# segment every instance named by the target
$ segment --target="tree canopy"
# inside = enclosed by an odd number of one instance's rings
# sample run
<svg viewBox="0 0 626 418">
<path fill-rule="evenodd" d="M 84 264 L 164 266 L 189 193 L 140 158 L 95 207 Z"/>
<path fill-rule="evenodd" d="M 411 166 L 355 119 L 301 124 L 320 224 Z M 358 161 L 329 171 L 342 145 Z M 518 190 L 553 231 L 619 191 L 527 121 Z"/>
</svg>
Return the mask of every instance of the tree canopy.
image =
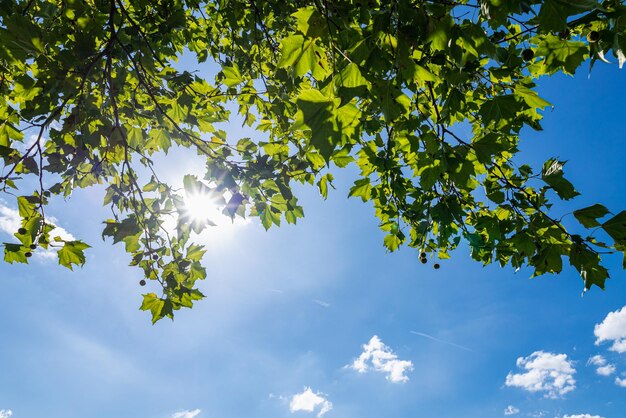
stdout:
<svg viewBox="0 0 626 418">
<path fill-rule="evenodd" d="M 44 209 L 56 194 L 67 198 L 76 189 L 101 184 L 107 188 L 103 204 L 111 207 L 112 218 L 104 220 L 103 236 L 124 244 L 132 265 L 142 269 L 149 284 L 160 291 L 145 293 L 141 309 L 151 311 L 154 322 L 204 297 L 195 284 L 207 276 L 201 262 L 205 249 L 192 241 L 212 221 L 192 218 L 186 207 L 186 197 L 196 194 L 211 195 L 229 217 L 256 216 L 265 228 L 295 222 L 305 214 L 292 189 L 298 183 L 314 185 L 326 198 L 338 168 L 355 165 L 359 172 L 348 195 L 373 204 L 388 251 L 405 244 L 415 248 L 424 262 L 427 256 L 445 258 L 464 241 L 477 262 L 531 267 L 535 275 L 560 272 L 565 261 L 580 273 L 585 288 L 604 287 L 608 274 L 600 254 L 626 251 L 626 210 L 615 214 L 599 203 L 573 212 L 579 226 L 568 230 L 550 201 L 572 199 L 579 194 L 564 175 L 564 162 L 552 157 L 541 167 L 532 167 L 514 159 L 525 127 L 541 131 L 542 110 L 551 105 L 536 93 L 536 79 L 558 73 L 573 74 L 585 63 L 590 67 L 612 54 L 621 68 L 626 59 L 626 7 L 621 0 L 310 0 L 288 1 L 225 0 L 205 2 L 194 0 L 0 0 L 0 188 L 5 196 L 14 196 L 22 220 L 14 242 L 4 244 L 4 260 L 25 263 L 37 248 L 57 247 L 59 264 L 70 268 L 85 263 L 86 242 L 57 237 Z M 207 163 L 204 178 L 186 175 L 180 190 L 162 181 L 153 157 L 175 146 L 192 149 Z M 216 67 L 214 76 L 180 69 L 175 63 L 185 55 Z M 233 137 L 223 127 L 235 113 L 257 134 L 252 138 Z"/>
</svg>

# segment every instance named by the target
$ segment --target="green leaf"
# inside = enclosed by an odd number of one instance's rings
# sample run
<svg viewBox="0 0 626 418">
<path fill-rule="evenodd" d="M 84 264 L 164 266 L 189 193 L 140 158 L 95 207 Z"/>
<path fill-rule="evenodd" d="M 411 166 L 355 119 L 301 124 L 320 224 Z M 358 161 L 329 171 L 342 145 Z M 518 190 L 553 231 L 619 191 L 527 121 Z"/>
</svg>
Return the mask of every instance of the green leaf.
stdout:
<svg viewBox="0 0 626 418">
<path fill-rule="evenodd" d="M 244 81 L 238 69 L 232 66 L 222 67 L 222 73 L 224 74 L 224 78 L 222 81 L 226 86 L 231 87 L 235 86 L 242 83 Z"/>
<path fill-rule="evenodd" d="M 58 256 L 59 264 L 73 271 L 73 265 L 83 266 L 86 260 L 84 253 L 84 249 L 90 248 L 90 246 L 81 241 L 66 241 L 63 246 L 58 252 Z"/>
<path fill-rule="evenodd" d="M 184 123 L 186 119 L 189 112 L 186 107 L 181 105 L 177 102 L 173 102 L 170 109 L 167 112 L 167 114 L 172 120 L 178 124 Z M 162 131 L 155 135 L 154 140 L 163 150 L 167 151 L 170 145 L 170 139 L 167 135 L 163 135 L 166 131 Z"/>
<path fill-rule="evenodd" d="M 387 249 L 392 252 L 397 250 L 404 240 L 396 234 L 389 234 L 384 237 L 384 244 Z"/>
<path fill-rule="evenodd" d="M 102 235 L 103 239 L 107 236 L 112 236 L 114 244 L 121 241 L 125 241 L 127 238 L 137 236 L 141 233 L 141 229 L 137 223 L 136 218 L 132 217 L 124 219 L 120 222 L 117 222 L 113 220 L 109 220 L 105 222 L 106 226 L 103 231 Z"/>
<path fill-rule="evenodd" d="M 333 154 L 331 159 L 334 163 L 337 166 L 342 168 L 348 166 L 351 162 L 355 161 L 353 157 L 349 155 L 349 151 L 346 149 L 341 149 Z"/>
<path fill-rule="evenodd" d="M 367 85 L 367 80 L 363 77 L 359 68 L 356 64 L 351 62 L 347 66 L 343 68 L 339 74 L 339 84 L 344 87 L 351 88 L 355 88 Z"/>
<path fill-rule="evenodd" d="M 601 225 L 602 229 L 618 243 L 622 245 L 626 245 L 626 210 L 620 212 L 616 215 L 605 222 Z"/>
<path fill-rule="evenodd" d="M 19 196 L 17 200 L 18 202 L 18 211 L 20 216 L 25 219 L 28 219 L 36 214 L 36 206 L 39 202 L 39 198 L 35 196 Z"/>
<path fill-rule="evenodd" d="M 326 31 L 326 22 L 315 6 L 310 6 L 301 8 L 292 15 L 296 20 L 297 30 L 304 34 L 313 37 L 317 37 Z"/>
<path fill-rule="evenodd" d="M 143 146 L 144 140 L 144 134 L 141 128 L 135 127 L 126 127 L 128 144 L 132 147 L 136 149 Z"/>
<path fill-rule="evenodd" d="M 580 41 L 574 41 L 560 38 L 559 36 L 548 34 L 550 35 L 540 36 L 536 37 L 534 41 L 538 46 L 536 50 L 536 55 L 544 58 L 529 68 L 537 75 L 551 74 L 557 71 L 561 70 L 569 74 L 574 74 L 576 70 L 586 58 L 588 53 L 588 48 L 586 44 Z"/>
<path fill-rule="evenodd" d="M 15 262 L 20 263 L 28 263 L 28 259 L 25 255 L 26 251 L 26 247 L 19 244 L 4 243 L 4 258 L 5 262 L 11 263 L 11 264 Z"/>
<path fill-rule="evenodd" d="M 322 155 L 316 152 L 308 152 L 306 155 L 307 160 L 311 163 L 314 169 L 318 170 L 325 166 L 326 165 L 326 161 Z"/>
<path fill-rule="evenodd" d="M 363 178 L 354 182 L 354 186 L 352 186 L 349 193 L 349 197 L 360 197 L 364 203 L 365 202 L 371 199 L 371 195 L 372 187 L 369 178 Z"/>
<path fill-rule="evenodd" d="M 570 182 L 564 178 L 562 168 L 566 161 L 559 161 L 555 159 L 550 159 L 544 164 L 544 168 L 542 172 L 542 178 L 558 195 L 562 199 L 568 200 L 580 195 L 574 188 L 571 182 Z"/>
<path fill-rule="evenodd" d="M 419 65 L 415 64 L 415 75 L 417 78 L 421 83 L 428 82 L 438 82 L 439 78 L 425 68 Z"/>
<path fill-rule="evenodd" d="M 25 222 L 23 222 L 22 227 L 25 231 L 25 234 L 20 234 L 19 231 L 14 234 L 21 242 L 23 246 L 27 247 L 34 243 L 37 237 L 42 230 L 43 223 L 43 219 L 39 214 L 35 214 L 35 215 L 31 217 Z"/>
<path fill-rule="evenodd" d="M 206 252 L 204 248 L 204 246 L 198 245 L 191 245 L 187 250 L 187 254 L 186 258 L 193 261 L 200 261 Z"/>
<path fill-rule="evenodd" d="M 296 101 L 298 109 L 293 129 L 309 129 L 311 132 L 311 143 L 327 161 L 333 153 L 335 144 L 339 142 L 340 134 L 336 127 L 335 118 L 333 114 L 334 106 L 334 100 L 322 94 L 319 90 L 313 89 L 306 89 L 298 97 Z"/>
<path fill-rule="evenodd" d="M 148 151 L 152 152 L 156 151 L 161 150 L 167 151 L 171 146 L 171 140 L 169 135 L 165 129 L 156 128 L 151 130 L 150 131 L 148 136 L 149 138 L 145 145 Z"/>
<path fill-rule="evenodd" d="M 549 102 L 543 99 L 533 90 L 525 86 L 517 85 L 514 90 L 516 95 L 522 98 L 526 103 L 526 104 L 532 108 L 538 108 L 542 109 L 551 105 Z"/>
<path fill-rule="evenodd" d="M 445 18 L 439 19 L 432 18 L 429 22 L 429 35 L 426 42 L 430 42 L 430 46 L 432 50 L 439 51 L 446 50 L 449 44 L 449 40 L 451 36 L 450 29 L 452 25 L 451 19 L 447 16 Z"/>
<path fill-rule="evenodd" d="M 538 20 L 542 31 L 559 31 L 566 28 L 568 17 L 586 11 L 592 10 L 600 5 L 594 0 L 544 0 L 538 15 Z"/>
<path fill-rule="evenodd" d="M 296 76 L 302 76 L 310 71 L 314 70 L 316 57 L 314 45 L 314 39 L 308 39 L 301 35 L 297 34 L 284 38 L 281 42 L 281 57 L 277 64 L 277 68 L 293 68 Z"/>
<path fill-rule="evenodd" d="M 331 184 L 334 179 L 333 175 L 329 173 L 325 174 L 327 175 L 322 176 L 318 183 L 318 186 L 321 194 L 324 199 L 326 199 L 328 195 L 328 186 L 335 187 Z"/>
<path fill-rule="evenodd" d="M 200 182 L 196 176 L 187 174 L 183 178 L 183 183 L 184 189 L 186 194 L 191 195 L 199 193 L 205 188 L 204 184 Z"/>
<path fill-rule="evenodd" d="M 583 226 L 587 228 L 591 228 L 596 227 L 602 225 L 596 220 L 603 217 L 609 213 L 609 210 L 604 206 L 600 204 L 594 204 L 594 205 L 581 209 L 574 211 L 573 213 L 576 218 Z"/>
<path fill-rule="evenodd" d="M 134 236 L 129 236 L 124 238 L 123 240 L 125 244 L 125 251 L 129 253 L 133 253 L 139 250 L 140 249 L 139 240 L 140 239 L 139 235 L 132 235 Z"/>
<path fill-rule="evenodd" d="M 604 290 L 606 280 L 609 276 L 608 271 L 604 267 L 600 265 L 600 258 L 598 254 L 589 250 L 587 247 L 579 243 L 575 243 L 572 247 L 569 254 L 570 264 L 578 270 L 584 282 L 585 288 L 590 289 L 594 284 Z"/>
<path fill-rule="evenodd" d="M 558 273 L 562 271 L 562 254 L 557 248 L 552 246 L 553 247 L 544 248 L 537 253 L 531 260 L 531 262 L 535 269 L 532 276 L 535 277 L 547 273 Z"/>
<path fill-rule="evenodd" d="M 490 100 L 487 100 L 481 107 L 479 113 L 483 119 L 485 124 L 492 122 L 495 122 L 497 126 L 504 124 L 514 117 L 520 109 L 520 106 L 513 95 L 505 95 L 501 96 L 497 96 Z"/>
<path fill-rule="evenodd" d="M 7 43 L 7 47 L 16 48 L 27 55 L 34 56 L 44 53 L 45 51 L 41 38 L 42 38 L 41 29 L 24 16 L 14 15 L 9 19 L 3 19 L 3 25 L 5 25 L 6 29 L 2 28 L 8 35 L 5 41 Z"/>
<path fill-rule="evenodd" d="M 264 210 L 261 212 L 260 217 L 263 226 L 267 231 L 274 223 L 276 226 L 280 226 L 280 214 L 272 210 L 272 206 L 266 206 Z"/>
<path fill-rule="evenodd" d="M 140 310 L 149 310 L 152 314 L 152 322 L 153 324 L 165 316 L 164 314 L 165 300 L 158 298 L 156 294 L 153 293 L 143 294 L 143 301 Z"/>
</svg>

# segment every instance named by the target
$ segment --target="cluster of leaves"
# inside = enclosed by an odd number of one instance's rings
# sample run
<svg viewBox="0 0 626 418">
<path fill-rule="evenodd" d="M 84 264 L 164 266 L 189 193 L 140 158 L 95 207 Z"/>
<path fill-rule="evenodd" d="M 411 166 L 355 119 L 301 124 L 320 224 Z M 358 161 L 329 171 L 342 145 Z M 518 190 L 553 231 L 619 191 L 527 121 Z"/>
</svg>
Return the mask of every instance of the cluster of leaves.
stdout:
<svg viewBox="0 0 626 418">
<path fill-rule="evenodd" d="M 15 234 L 20 243 L 4 245 L 6 262 L 26 262 L 33 248 L 58 244 L 60 265 L 83 265 L 86 243 L 50 237 L 51 226 L 43 211 L 51 195 L 69 196 L 75 188 L 106 184 L 104 204 L 110 206 L 114 217 L 105 221 L 103 236 L 124 244 L 132 260 L 161 291 L 145 294 L 142 309 L 152 311 L 153 322 L 203 297 L 194 282 L 207 276 L 200 262 L 205 250 L 191 239 L 211 222 L 188 222 L 184 194 L 201 193 L 216 196 L 228 216 L 258 216 L 265 228 L 304 216 L 292 189 L 294 182 L 316 185 L 325 198 L 333 182 L 332 168 L 356 164 L 361 171 L 349 195 L 372 202 L 391 252 L 404 243 L 443 259 L 465 239 L 475 260 L 533 267 L 535 275 L 560 272 L 564 258 L 581 274 L 585 287 L 603 286 L 609 272 L 601 265 L 600 252 L 626 250 L 626 211 L 600 222 L 610 211 L 598 204 L 574 212 L 583 230 L 600 227 L 613 242 L 603 244 L 590 233 L 571 233 L 551 212 L 549 198 L 570 199 L 578 194 L 563 173 L 563 162 L 550 158 L 540 170 L 513 162 L 522 128 L 540 129 L 541 111 L 550 104 L 535 93 L 537 77 L 559 73 L 573 74 L 586 60 L 592 65 L 611 51 L 622 65 L 626 58 L 626 7 L 619 0 L 312 0 L 286 1 L 224 0 L 206 2 L 195 0 L 0 0 L 0 186 L 5 193 L 21 192 L 28 178 L 39 179 L 34 193 L 17 197 L 23 227 Z M 204 179 L 186 175 L 182 191 L 160 181 L 152 155 L 169 150 L 173 145 L 192 149 L 207 162 Z M 214 64 L 218 74 L 211 80 L 174 66 L 183 53 Z M 228 137 L 218 124 L 230 121 L 233 106 L 248 126 L 258 131 L 257 139 Z M 176 228 L 166 227 L 167 219 L 175 219 Z"/>
</svg>

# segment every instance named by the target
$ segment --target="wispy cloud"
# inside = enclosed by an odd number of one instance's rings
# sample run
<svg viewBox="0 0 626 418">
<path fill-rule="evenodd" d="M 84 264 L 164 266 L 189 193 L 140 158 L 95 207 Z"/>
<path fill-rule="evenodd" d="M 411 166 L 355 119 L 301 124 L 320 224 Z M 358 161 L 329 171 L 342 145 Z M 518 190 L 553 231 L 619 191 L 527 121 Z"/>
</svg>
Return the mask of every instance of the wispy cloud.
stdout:
<svg viewBox="0 0 626 418">
<path fill-rule="evenodd" d="M 509 372 L 506 378 L 505 385 L 512 387 L 518 387 L 530 392 L 543 392 L 546 398 L 557 398 L 566 394 L 574 390 L 576 382 L 573 376 L 576 372 L 571 361 L 568 360 L 566 354 L 555 354 L 541 351 L 537 351 L 526 357 L 522 357 L 518 358 L 516 363 L 518 367 L 527 371 L 520 373 L 515 373 Z"/>
<path fill-rule="evenodd" d="M 615 384 L 621 387 L 626 387 L 626 378 L 622 378 L 616 377 L 615 382 Z"/>
<path fill-rule="evenodd" d="M 590 357 L 587 363 L 588 365 L 601 366 L 605 365 L 607 363 L 605 358 L 601 355 L 595 355 L 591 357 Z"/>
<path fill-rule="evenodd" d="M 151 380 L 154 376 L 149 376 L 143 368 L 139 366 L 135 358 L 116 347 L 114 342 L 95 337 L 91 333 L 77 330 L 69 327 L 64 323 L 48 319 L 44 324 L 46 330 L 52 338 L 57 341 L 59 352 L 52 354 L 61 361 L 71 362 L 76 369 L 81 371 L 81 376 L 91 376 L 109 384 L 122 381 L 126 382 Z"/>
<path fill-rule="evenodd" d="M 608 349 L 621 353 L 626 352 L 626 305 L 617 311 L 610 312 L 600 324 L 596 324 L 594 328 L 594 333 L 596 337 L 596 341 L 595 344 L 598 345 L 606 341 L 612 342 L 612 346 Z"/>
<path fill-rule="evenodd" d="M 504 411 L 504 415 L 507 416 L 518 414 L 520 411 L 519 409 L 511 405 L 509 405 Z"/>
<path fill-rule="evenodd" d="M 588 360 L 587 364 L 592 365 L 596 367 L 596 374 L 603 376 L 609 376 L 616 372 L 616 367 L 612 364 L 607 363 L 607 360 L 601 355 L 594 355 Z"/>
<path fill-rule="evenodd" d="M 194 418 L 198 416 L 201 412 L 201 410 L 199 409 L 196 409 L 192 410 L 187 410 L 176 412 L 170 417 L 172 418 Z"/>
<path fill-rule="evenodd" d="M 314 393 L 310 387 L 305 387 L 303 392 L 293 395 L 289 406 L 292 413 L 299 411 L 309 412 L 313 412 L 317 411 L 317 418 L 321 417 L 332 410 L 333 406 L 331 402 L 327 400 L 326 395 L 319 393 Z"/>
<path fill-rule="evenodd" d="M 467 351 L 471 352 L 475 352 L 475 351 L 467 347 L 447 341 L 443 340 L 440 339 L 428 334 L 416 331 L 410 331 L 410 333 L 427 338 L 434 341 L 448 345 Z"/>
<path fill-rule="evenodd" d="M 360 373 L 364 373 L 371 368 L 375 371 L 387 374 L 386 378 L 394 383 L 406 382 L 410 379 L 404 373 L 413 369 L 413 362 L 405 360 L 399 360 L 396 354 L 380 340 L 378 336 L 374 335 L 367 344 L 363 345 L 363 351 L 358 358 L 353 361 L 350 365 L 346 366 L 355 370 Z"/>
<path fill-rule="evenodd" d="M 0 418 L 8 418 L 12 416 L 13 414 L 12 410 L 7 410 L 4 409 L 0 410 Z"/>
<path fill-rule="evenodd" d="M 603 418 L 603 417 L 598 415 L 584 414 L 577 414 L 575 415 L 565 415 L 561 418 Z"/>
<path fill-rule="evenodd" d="M 325 302 L 318 299 L 313 299 L 312 302 L 322 307 L 327 308 L 331 306 L 330 303 Z"/>
</svg>

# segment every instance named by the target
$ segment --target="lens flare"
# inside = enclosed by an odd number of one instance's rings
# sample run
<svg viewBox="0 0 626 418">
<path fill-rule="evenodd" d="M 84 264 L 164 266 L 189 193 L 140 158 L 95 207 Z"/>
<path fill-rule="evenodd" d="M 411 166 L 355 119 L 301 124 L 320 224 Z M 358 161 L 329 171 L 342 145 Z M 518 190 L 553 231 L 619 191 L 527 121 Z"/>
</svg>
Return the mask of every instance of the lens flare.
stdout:
<svg viewBox="0 0 626 418">
<path fill-rule="evenodd" d="M 206 222 L 210 224 L 220 225 L 225 223 L 228 219 L 222 212 L 220 209 L 219 200 L 215 195 L 207 193 L 194 193 L 185 195 L 185 211 L 188 218 L 194 222 Z"/>
</svg>

